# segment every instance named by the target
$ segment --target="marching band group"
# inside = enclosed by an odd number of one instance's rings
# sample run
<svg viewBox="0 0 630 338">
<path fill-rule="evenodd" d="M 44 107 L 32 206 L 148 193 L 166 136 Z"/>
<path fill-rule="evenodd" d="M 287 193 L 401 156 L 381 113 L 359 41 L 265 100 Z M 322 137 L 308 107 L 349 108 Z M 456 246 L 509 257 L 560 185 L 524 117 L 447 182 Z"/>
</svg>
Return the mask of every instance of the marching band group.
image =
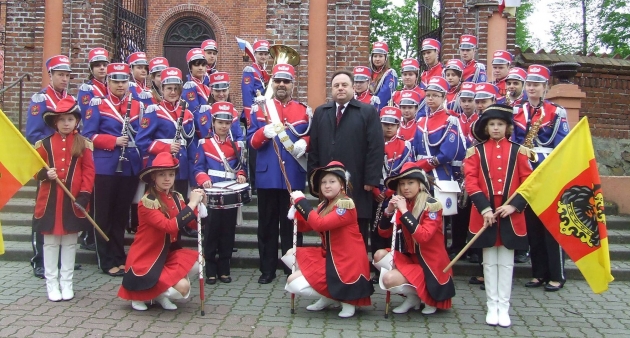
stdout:
<svg viewBox="0 0 630 338">
<path fill-rule="evenodd" d="M 39 185 L 33 223 L 34 252 L 33 267 L 37 276 L 45 278 L 50 301 L 73 299 L 72 283 L 78 232 L 86 230 L 84 241 L 94 240 L 99 269 L 109 276 L 123 276 L 118 296 L 130 301 L 134 310 L 147 310 L 146 301 L 156 300 L 165 310 L 178 308 L 171 301 L 190 295 L 189 274 L 199 270 L 198 252 L 180 247 L 180 236 L 197 237 L 202 226 L 205 284 L 231 283 L 230 266 L 240 209 L 252 192 L 258 195 L 258 243 L 261 285 L 276 279 L 279 239 L 287 292 L 320 299 L 306 309 L 316 311 L 341 305 L 340 317 L 353 317 L 356 307 L 368 305 L 376 283 L 389 293 L 404 295 L 404 301 L 392 312 L 404 313 L 423 304 L 423 315 L 450 308 L 455 292 L 451 270 L 443 271 L 450 261 L 482 227 L 487 229 L 472 246 L 468 254 L 481 256 L 483 274 L 471 277 L 470 284 L 483 284 L 487 298 L 486 324 L 510 327 L 509 308 L 515 250 L 531 254 L 533 279 L 524 286 L 557 291 L 564 286 L 564 252 L 515 190 L 569 132 L 564 109 L 545 99 L 550 73 L 545 66 L 533 65 L 526 70 L 512 66 L 512 54 L 502 50 L 492 53 L 493 81 L 488 83 L 485 66 L 475 59 L 477 37 L 463 34 L 459 47 L 461 58 L 439 62 L 441 43 L 431 38 L 422 42 L 422 60 L 428 69 L 422 72 L 418 59 L 404 59 L 401 65 L 401 90 L 397 90 L 399 78 L 390 65 L 387 43 L 374 42 L 367 66 L 355 67 L 352 73 L 338 72 L 332 78 L 333 101 L 330 122 L 322 120 L 326 107 L 319 112 L 293 99 L 295 70 L 292 64 L 277 62 L 269 74 L 266 68 L 272 47 L 265 39 L 253 43 L 253 64 L 244 68 L 241 80 L 243 110 L 239 115 L 230 97 L 230 74 L 216 70 L 219 49 L 213 39 L 186 53 L 189 74 L 170 66 L 166 57 L 147 58 L 144 52 L 131 53 L 126 63 L 110 63 L 107 49 L 95 48 L 88 53 L 89 79 L 81 86 L 76 99 L 67 92 L 72 67 L 67 56 L 54 56 L 46 62 L 51 84 L 32 96 L 25 135 L 49 166 L 37 174 Z M 321 149 L 330 132 L 350 123 L 344 113 L 356 108 L 370 112 L 362 121 L 375 120 L 377 128 L 364 131 L 371 142 L 366 153 L 376 149 L 377 161 L 365 164 L 376 169 L 378 183 L 370 184 L 353 159 L 340 158 Z M 109 240 L 93 234 L 80 209 L 88 209 Z M 302 232 L 319 232 L 321 247 L 302 247 Z M 315 209 L 302 193 L 308 179 L 311 194 L 320 200 Z M 125 229 L 136 233 L 128 255 L 124 249 Z M 57 178 L 76 196 L 75 204 L 62 193 Z M 451 225 L 452 245 L 446 248 L 446 223 Z M 365 207 L 360 192 L 366 194 L 370 206 Z M 368 262 L 368 242 L 373 262 Z M 351 92 L 353 97 L 336 100 Z"/>
</svg>

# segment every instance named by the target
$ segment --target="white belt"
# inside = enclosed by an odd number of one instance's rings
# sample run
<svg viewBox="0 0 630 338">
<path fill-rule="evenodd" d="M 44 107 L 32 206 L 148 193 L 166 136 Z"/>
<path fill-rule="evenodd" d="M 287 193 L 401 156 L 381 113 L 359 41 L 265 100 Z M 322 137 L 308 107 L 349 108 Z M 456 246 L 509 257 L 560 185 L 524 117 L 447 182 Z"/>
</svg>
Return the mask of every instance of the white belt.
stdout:
<svg viewBox="0 0 630 338">
<path fill-rule="evenodd" d="M 545 147 L 534 147 L 532 150 L 537 153 L 550 154 L 553 150 L 553 148 Z"/>
<path fill-rule="evenodd" d="M 236 174 L 227 172 L 209 169 L 207 173 L 208 173 L 209 176 L 219 177 L 229 179 L 235 179 L 235 175 Z"/>
<path fill-rule="evenodd" d="M 452 161 L 451 164 L 452 166 L 461 167 L 463 163 L 463 161 Z"/>
<path fill-rule="evenodd" d="M 433 158 L 433 156 L 421 155 L 417 155 L 416 158 L 416 160 L 427 159 Z"/>
<path fill-rule="evenodd" d="M 156 139 L 153 141 L 157 141 L 162 142 L 167 144 L 171 144 L 173 143 L 173 139 Z M 186 139 L 181 139 L 181 143 L 179 143 L 183 146 L 186 146 L 187 144 L 187 143 Z"/>
</svg>

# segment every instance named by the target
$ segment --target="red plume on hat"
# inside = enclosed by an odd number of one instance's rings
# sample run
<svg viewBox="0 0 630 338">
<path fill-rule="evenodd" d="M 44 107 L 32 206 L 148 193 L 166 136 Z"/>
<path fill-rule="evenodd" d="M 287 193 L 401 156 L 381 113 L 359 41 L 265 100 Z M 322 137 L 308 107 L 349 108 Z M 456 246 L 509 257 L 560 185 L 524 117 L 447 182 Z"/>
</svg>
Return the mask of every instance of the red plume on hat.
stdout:
<svg viewBox="0 0 630 338">
<path fill-rule="evenodd" d="M 57 104 L 55 108 L 46 106 L 46 110 L 42 115 L 46 124 L 52 128 L 56 129 L 55 122 L 56 117 L 66 114 L 73 114 L 77 119 L 77 126 L 81 118 L 80 109 L 75 98 L 71 95 L 67 95 L 67 96 L 60 100 Z"/>
</svg>

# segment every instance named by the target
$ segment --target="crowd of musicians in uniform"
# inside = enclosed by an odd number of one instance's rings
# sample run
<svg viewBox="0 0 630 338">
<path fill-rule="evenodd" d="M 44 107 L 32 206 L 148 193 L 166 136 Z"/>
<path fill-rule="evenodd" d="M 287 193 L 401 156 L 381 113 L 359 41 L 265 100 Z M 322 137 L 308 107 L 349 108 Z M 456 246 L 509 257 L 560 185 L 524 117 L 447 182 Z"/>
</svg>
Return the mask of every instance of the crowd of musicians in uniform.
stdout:
<svg viewBox="0 0 630 338">
<path fill-rule="evenodd" d="M 213 39 L 186 53 L 188 75 L 171 66 L 165 57 L 148 58 L 144 52 L 131 53 L 125 63 L 110 63 L 107 49 L 94 47 L 88 55 L 89 78 L 80 87 L 76 98 L 67 92 L 72 69 L 68 57 L 59 54 L 46 61 L 51 83 L 31 98 L 25 135 L 50 167 L 35 175 L 39 183 L 33 222 L 34 275 L 44 279 L 50 301 L 72 300 L 76 246 L 95 251 L 102 273 L 122 279 L 118 295 L 142 312 L 153 299 L 169 311 L 178 308 L 172 301 L 189 297 L 191 275 L 199 270 L 197 251 L 181 247 L 180 236 L 197 237 L 197 229 L 204 234 L 205 284 L 231 283 L 230 266 L 241 211 L 239 207 L 211 208 L 208 192 L 224 183 L 246 185 L 257 195 L 260 285 L 274 281 L 278 267 L 287 275 L 286 291 L 319 300 L 306 308 L 312 312 L 341 306 L 340 317 L 352 317 L 357 307 L 370 305 L 375 284 L 404 300 L 392 312 L 405 313 L 417 307 L 426 315 L 451 308 L 455 292 L 451 270 L 442 271 L 476 233 L 485 230 L 463 257 L 483 267 L 469 282 L 485 289 L 487 298 L 486 324 L 510 327 L 509 308 L 514 263 L 531 259 L 533 279 L 524 285 L 557 292 L 565 283 L 563 250 L 515 190 L 569 132 L 565 109 L 545 99 L 551 72 L 543 65 L 531 65 L 527 70 L 512 66 L 513 56 L 503 49 L 492 52 L 492 81 L 488 81 L 485 66 L 476 60 L 477 37 L 463 34 L 459 42 L 460 59 L 440 60 L 441 42 L 428 38 L 421 43 L 421 59 L 403 59 L 400 78 L 391 67 L 387 42 L 374 42 L 366 65 L 336 72 L 330 80 L 332 101 L 314 110 L 294 98 L 296 73 L 292 64 L 276 63 L 267 69 L 270 60 L 270 42 L 260 39 L 253 44 L 253 64 L 244 68 L 241 79 L 242 111 L 236 109 L 230 95 L 230 74 L 216 69 L 219 50 Z M 302 232 L 316 231 L 322 240 L 319 247 L 302 247 Z M 93 231 L 80 209 L 87 209 L 109 240 Z M 320 201 L 315 208 L 304 195 L 307 181 L 310 193 Z M 125 253 L 125 231 L 135 233 L 130 249 Z M 64 194 L 57 182 L 63 183 L 75 197 L 74 202 Z M 447 248 L 446 229 L 451 226 L 452 244 Z"/>
</svg>

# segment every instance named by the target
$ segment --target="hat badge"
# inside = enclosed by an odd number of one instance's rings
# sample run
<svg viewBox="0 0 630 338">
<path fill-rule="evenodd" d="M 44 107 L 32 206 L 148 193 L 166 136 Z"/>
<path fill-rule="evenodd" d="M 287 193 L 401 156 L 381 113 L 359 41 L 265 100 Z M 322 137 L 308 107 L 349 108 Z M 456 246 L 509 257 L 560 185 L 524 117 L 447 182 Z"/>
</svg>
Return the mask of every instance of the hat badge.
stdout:
<svg viewBox="0 0 630 338">
<path fill-rule="evenodd" d="M 94 53 L 96 55 L 104 55 L 105 51 L 104 53 L 104 50 L 95 50 Z"/>
<path fill-rule="evenodd" d="M 224 75 L 217 75 L 213 78 L 216 80 L 222 80 L 224 79 Z"/>
<path fill-rule="evenodd" d="M 462 85 L 462 89 L 472 89 L 473 85 L 469 83 L 466 83 Z"/>
<path fill-rule="evenodd" d="M 467 42 L 470 41 L 470 37 L 464 36 L 466 37 L 462 37 L 461 41 L 463 42 Z"/>
<path fill-rule="evenodd" d="M 395 110 L 391 109 L 389 109 L 385 111 L 385 114 L 390 115 L 394 115 L 396 113 Z"/>
<path fill-rule="evenodd" d="M 171 70 L 167 72 L 167 75 L 170 76 L 174 76 L 178 75 L 178 72 L 175 70 Z"/>
<path fill-rule="evenodd" d="M 374 44 L 374 47 L 382 47 L 383 45 L 383 43 L 379 42 L 378 42 Z"/>
<path fill-rule="evenodd" d="M 485 85 L 481 84 L 479 86 L 478 84 L 475 88 L 476 91 L 485 89 Z"/>
<path fill-rule="evenodd" d="M 141 52 L 137 54 L 138 58 L 146 58 L 146 54 L 142 52 Z"/>
<path fill-rule="evenodd" d="M 498 57 L 503 55 L 503 52 L 499 51 L 498 51 L 494 53 L 494 56 Z"/>
<path fill-rule="evenodd" d="M 430 40 L 424 40 L 422 44 L 424 46 L 425 45 L 429 45 L 430 44 Z"/>
<path fill-rule="evenodd" d="M 408 98 L 412 96 L 411 93 L 405 92 L 407 93 L 403 93 L 402 96 L 404 98 Z"/>
<path fill-rule="evenodd" d="M 437 77 L 433 77 L 435 78 L 430 79 L 429 83 L 432 84 L 438 83 L 440 82 L 439 79 L 441 78 Z"/>
<path fill-rule="evenodd" d="M 291 69 L 287 66 L 280 66 L 279 65 L 278 70 L 283 71 L 288 71 Z"/>
<path fill-rule="evenodd" d="M 533 67 L 529 70 L 534 73 L 539 73 L 541 70 L 541 68 L 537 67 Z"/>
<path fill-rule="evenodd" d="M 121 71 L 125 69 L 125 66 L 123 65 L 115 65 L 113 66 L 114 70 Z"/>
<path fill-rule="evenodd" d="M 161 59 L 157 59 L 153 61 L 155 65 L 156 64 L 162 64 L 163 62 L 163 60 Z"/>
<path fill-rule="evenodd" d="M 356 70 L 356 72 L 363 72 L 364 70 L 364 68 L 362 67 L 358 67 L 354 70 Z"/>
<path fill-rule="evenodd" d="M 60 63 L 61 62 L 68 63 L 69 61 L 70 60 L 66 57 L 63 57 L 59 58 Z"/>
<path fill-rule="evenodd" d="M 229 105 L 220 105 L 219 108 L 220 110 L 227 111 L 229 110 Z"/>
</svg>

